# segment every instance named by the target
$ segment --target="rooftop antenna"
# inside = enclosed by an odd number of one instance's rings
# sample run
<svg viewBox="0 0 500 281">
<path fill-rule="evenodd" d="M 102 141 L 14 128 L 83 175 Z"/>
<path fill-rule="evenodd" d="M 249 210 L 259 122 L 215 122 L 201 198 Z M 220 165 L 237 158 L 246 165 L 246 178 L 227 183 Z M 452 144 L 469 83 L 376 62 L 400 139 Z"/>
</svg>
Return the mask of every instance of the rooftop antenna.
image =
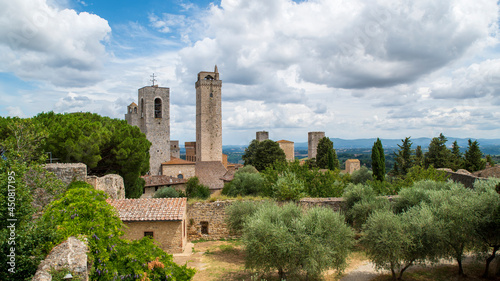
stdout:
<svg viewBox="0 0 500 281">
<path fill-rule="evenodd" d="M 155 86 L 155 81 L 157 81 L 155 78 L 155 74 L 154 73 L 151 75 L 149 76 L 153 78 L 149 81 L 152 81 L 152 86 Z"/>
</svg>

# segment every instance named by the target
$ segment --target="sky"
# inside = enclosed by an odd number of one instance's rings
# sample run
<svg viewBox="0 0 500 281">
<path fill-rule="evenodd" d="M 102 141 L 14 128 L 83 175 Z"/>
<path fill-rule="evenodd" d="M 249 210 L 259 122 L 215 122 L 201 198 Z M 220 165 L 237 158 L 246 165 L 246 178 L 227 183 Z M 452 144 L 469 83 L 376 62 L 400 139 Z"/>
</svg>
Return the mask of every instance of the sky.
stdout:
<svg viewBox="0 0 500 281">
<path fill-rule="evenodd" d="M 345 139 L 374 138 L 436 137 L 442 132 L 445 136 L 464 138 L 500 138 L 500 73 L 499 4 L 492 0 L 365 0 L 318 0 L 302 1 L 280 0 L 223 0 L 219 1 L 155 0 L 138 1 L 132 0 L 0 0 L 0 116 L 32 117 L 41 112 L 53 111 L 57 113 L 87 111 L 123 120 L 127 105 L 137 101 L 137 89 L 151 85 L 151 74 L 155 75 L 158 86 L 170 88 L 171 139 L 183 142 L 195 140 L 195 83 L 199 71 L 212 71 L 217 64 L 222 85 L 223 144 L 248 144 L 258 131 L 268 131 L 271 139 L 306 142 L 309 131 L 324 131 L 328 137 Z"/>
</svg>

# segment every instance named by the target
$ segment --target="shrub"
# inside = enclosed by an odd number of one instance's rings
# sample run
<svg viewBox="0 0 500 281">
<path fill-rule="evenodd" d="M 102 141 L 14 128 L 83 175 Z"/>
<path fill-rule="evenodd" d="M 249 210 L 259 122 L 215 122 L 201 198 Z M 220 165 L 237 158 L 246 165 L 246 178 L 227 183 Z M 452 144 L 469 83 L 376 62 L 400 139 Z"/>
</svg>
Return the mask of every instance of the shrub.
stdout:
<svg viewBox="0 0 500 281">
<path fill-rule="evenodd" d="M 188 181 L 186 185 L 186 196 L 189 198 L 195 198 L 206 199 L 210 197 L 210 190 L 208 187 L 203 185 L 199 183 L 199 179 L 197 177 L 193 177 L 188 180 Z"/>
<path fill-rule="evenodd" d="M 352 183 L 357 184 L 364 184 L 368 181 L 372 180 L 372 173 L 367 167 L 363 166 L 358 170 L 353 172 L 351 176 L 351 179 Z"/>
<path fill-rule="evenodd" d="M 259 173 L 254 173 L 242 172 L 238 171 L 234 176 L 233 180 L 225 185 L 221 194 L 235 197 L 239 195 L 243 196 L 250 195 L 257 195 L 260 191 L 264 183 L 264 179 L 262 177 Z"/>
<path fill-rule="evenodd" d="M 236 233 L 240 233 L 243 229 L 244 225 L 248 218 L 252 216 L 263 203 L 262 202 L 248 201 L 236 201 L 231 204 L 225 208 L 226 214 L 226 222 L 228 227 L 231 232 Z"/>
<path fill-rule="evenodd" d="M 276 195 L 276 199 L 282 201 L 290 201 L 288 200 L 296 201 L 303 197 L 304 197 L 304 184 L 301 180 L 297 179 L 296 175 L 293 173 L 285 172 L 284 175 L 279 177 L 276 183 L 273 187 Z"/>
<path fill-rule="evenodd" d="M 154 193 L 153 198 L 176 198 L 180 197 L 180 195 L 178 191 L 171 187 L 165 187 L 161 188 L 157 191 Z"/>
</svg>

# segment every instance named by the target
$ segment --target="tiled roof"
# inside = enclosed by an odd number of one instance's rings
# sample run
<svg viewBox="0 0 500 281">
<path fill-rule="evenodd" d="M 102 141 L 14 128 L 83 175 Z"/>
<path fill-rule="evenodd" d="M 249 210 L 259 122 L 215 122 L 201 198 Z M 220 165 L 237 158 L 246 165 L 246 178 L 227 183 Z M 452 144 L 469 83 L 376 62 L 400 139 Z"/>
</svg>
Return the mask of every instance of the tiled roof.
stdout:
<svg viewBox="0 0 500 281">
<path fill-rule="evenodd" d="M 175 177 L 163 175 L 150 175 L 148 176 L 142 176 L 142 177 L 145 181 L 145 187 L 164 186 L 180 184 L 184 184 L 188 181 L 185 179 L 180 179 Z"/>
<path fill-rule="evenodd" d="M 198 178 L 201 184 L 208 186 L 211 190 L 215 190 L 222 189 L 225 183 L 220 179 L 226 174 L 227 170 L 221 162 L 217 161 L 201 161 L 196 163 L 195 170 L 195 174 Z"/>
<path fill-rule="evenodd" d="M 277 143 L 294 143 L 294 142 L 286 140 L 281 140 L 277 141 Z"/>
<path fill-rule="evenodd" d="M 179 221 L 183 219 L 186 211 L 186 198 L 143 198 L 141 199 L 107 199 L 106 201 L 116 209 L 122 221 Z"/>
<path fill-rule="evenodd" d="M 136 106 L 138 105 L 134 102 L 133 102 L 128 106 Z"/>
<path fill-rule="evenodd" d="M 188 161 L 178 158 L 175 157 L 171 157 L 171 160 L 166 162 L 162 163 L 162 165 L 195 165 L 195 162 Z"/>
</svg>

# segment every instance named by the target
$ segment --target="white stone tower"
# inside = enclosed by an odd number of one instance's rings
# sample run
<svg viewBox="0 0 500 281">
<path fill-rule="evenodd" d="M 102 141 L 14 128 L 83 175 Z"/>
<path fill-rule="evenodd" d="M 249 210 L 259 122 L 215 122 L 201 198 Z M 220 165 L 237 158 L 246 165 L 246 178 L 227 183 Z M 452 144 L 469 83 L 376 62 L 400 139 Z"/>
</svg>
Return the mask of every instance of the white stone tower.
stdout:
<svg viewBox="0 0 500 281">
<path fill-rule="evenodd" d="M 134 103 L 128 106 L 125 118 L 130 125 L 138 126 L 152 144 L 150 148 L 150 175 L 161 175 L 161 163 L 166 162 L 170 160 L 170 133 L 169 88 L 161 87 L 154 85 L 144 87 L 138 90 L 138 106 Z"/>
<path fill-rule="evenodd" d="M 222 82 L 219 78 L 217 66 L 215 66 L 214 72 L 207 72 L 203 71 L 198 74 L 198 79 L 195 84 L 196 92 L 196 161 L 217 161 L 222 162 L 222 125 L 221 102 L 221 88 Z"/>
</svg>

